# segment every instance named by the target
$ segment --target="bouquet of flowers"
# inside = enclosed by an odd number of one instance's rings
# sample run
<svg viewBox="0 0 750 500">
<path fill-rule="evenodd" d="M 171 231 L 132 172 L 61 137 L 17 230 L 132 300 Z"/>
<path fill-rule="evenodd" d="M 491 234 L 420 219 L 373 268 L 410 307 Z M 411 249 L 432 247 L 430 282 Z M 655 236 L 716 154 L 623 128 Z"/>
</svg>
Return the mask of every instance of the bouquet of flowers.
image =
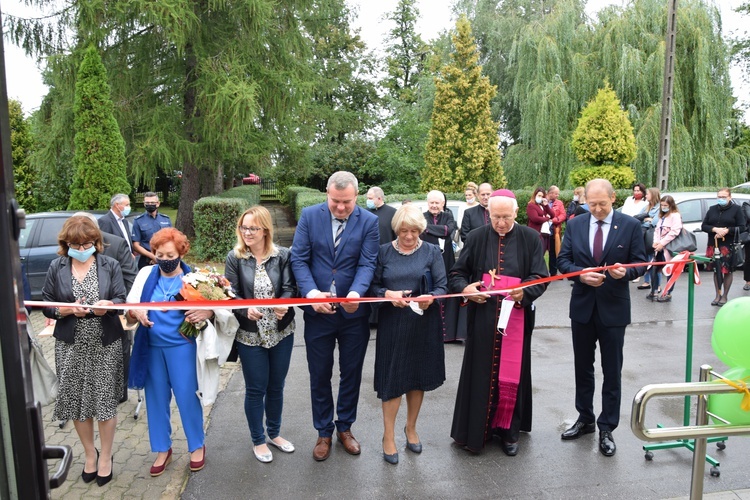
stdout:
<svg viewBox="0 0 750 500">
<path fill-rule="evenodd" d="M 235 294 L 232 290 L 230 283 L 225 276 L 218 274 L 215 268 L 200 268 L 186 274 L 182 277 L 183 285 L 177 297 L 178 300 L 200 301 L 217 300 L 229 300 L 235 298 Z M 184 321 L 179 328 L 179 332 L 187 337 L 195 337 L 208 325 L 206 320 L 196 324 Z"/>
</svg>

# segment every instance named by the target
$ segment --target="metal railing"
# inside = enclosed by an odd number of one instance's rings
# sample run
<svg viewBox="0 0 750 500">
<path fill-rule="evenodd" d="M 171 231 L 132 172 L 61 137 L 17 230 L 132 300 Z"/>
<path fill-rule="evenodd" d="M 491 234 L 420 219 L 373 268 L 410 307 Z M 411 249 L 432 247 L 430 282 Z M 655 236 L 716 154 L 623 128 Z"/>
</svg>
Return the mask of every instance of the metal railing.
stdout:
<svg viewBox="0 0 750 500">
<path fill-rule="evenodd" d="M 712 371 L 712 366 L 702 365 L 700 371 L 700 382 L 653 384 L 644 387 L 634 396 L 631 418 L 631 430 L 640 440 L 653 442 L 674 439 L 695 439 L 690 499 L 702 499 L 707 439 L 712 437 L 744 435 L 750 435 L 750 425 L 725 424 L 721 425 L 709 425 L 706 395 L 716 394 L 737 393 L 736 389 L 729 385 L 709 381 L 709 376 L 722 377 Z M 697 396 L 696 424 L 692 426 L 645 428 L 646 403 L 652 398 L 657 396 Z"/>
</svg>

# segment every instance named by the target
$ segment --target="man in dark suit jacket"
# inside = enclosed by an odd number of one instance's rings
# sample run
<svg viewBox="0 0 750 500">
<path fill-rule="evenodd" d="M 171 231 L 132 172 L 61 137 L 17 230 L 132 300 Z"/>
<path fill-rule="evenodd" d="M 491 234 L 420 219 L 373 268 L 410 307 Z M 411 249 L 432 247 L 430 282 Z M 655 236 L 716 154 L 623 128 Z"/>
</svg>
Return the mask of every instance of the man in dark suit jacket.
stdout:
<svg viewBox="0 0 750 500">
<path fill-rule="evenodd" d="M 396 237 L 392 227 L 392 219 L 396 212 L 396 208 L 386 205 L 384 201 L 384 192 L 379 186 L 373 186 L 368 190 L 366 204 L 369 211 L 378 217 L 379 232 L 381 245 L 387 243 L 392 242 Z"/>
<path fill-rule="evenodd" d="M 570 314 L 574 354 L 576 389 L 575 405 L 579 415 L 574 425 L 562 434 L 562 440 L 570 440 L 595 431 L 593 400 L 595 389 L 594 367 L 596 343 L 599 342 L 603 375 L 602 394 L 602 410 L 596 421 L 599 432 L 599 450 L 606 456 L 615 455 L 616 447 L 611 433 L 619 424 L 621 396 L 621 377 L 625 328 L 631 322 L 629 282 L 645 273 L 645 267 L 625 268 L 619 264 L 646 262 L 646 257 L 642 233 L 637 220 L 613 210 L 615 193 L 610 183 L 602 179 L 595 179 L 586 184 L 586 199 L 591 212 L 578 216 L 568 222 L 557 264 L 561 272 L 568 273 L 606 265 L 617 266 L 604 272 L 587 272 L 575 278 L 570 303 Z"/>
<path fill-rule="evenodd" d="M 477 206 L 467 209 L 464 213 L 461 224 L 460 233 L 461 242 L 465 242 L 467 236 L 470 231 L 479 227 L 482 227 L 490 223 L 488 205 L 490 197 L 493 191 L 492 186 L 488 183 L 482 183 L 478 188 L 478 195 L 479 203 Z"/>
<path fill-rule="evenodd" d="M 301 295 L 308 298 L 339 297 L 363 297 L 372 282 L 379 245 L 378 220 L 376 216 L 356 205 L 358 189 L 357 179 L 350 172 L 336 172 L 328 179 L 327 202 L 303 209 L 295 234 L 291 251 L 291 265 Z M 319 436 L 313 451 L 314 460 L 321 461 L 327 459 L 330 454 L 333 431 L 337 429 L 337 437 L 349 454 L 360 454 L 360 447 L 350 430 L 356 418 L 363 363 L 370 334 L 368 323 L 369 306 L 343 302 L 340 307 L 327 303 L 304 307 L 305 339 L 311 388 L 313 423 Z M 334 349 L 338 342 L 340 378 L 336 408 L 337 418 L 334 425 L 334 406 L 331 383 Z"/>
<path fill-rule="evenodd" d="M 119 193 L 114 195 L 111 199 L 110 204 L 110 211 L 104 215 L 97 221 L 101 232 L 112 234 L 125 239 L 131 254 L 133 254 L 133 250 L 131 229 L 129 224 L 125 217 L 130 214 L 131 209 L 129 195 Z"/>
</svg>

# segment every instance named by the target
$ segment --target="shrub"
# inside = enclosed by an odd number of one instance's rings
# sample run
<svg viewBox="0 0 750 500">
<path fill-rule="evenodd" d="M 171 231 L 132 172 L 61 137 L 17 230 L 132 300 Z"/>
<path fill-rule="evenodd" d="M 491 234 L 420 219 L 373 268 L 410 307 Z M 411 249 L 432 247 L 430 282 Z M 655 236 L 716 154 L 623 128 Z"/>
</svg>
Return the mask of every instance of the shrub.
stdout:
<svg viewBox="0 0 750 500">
<path fill-rule="evenodd" d="M 609 180 L 615 189 L 623 189 L 630 188 L 635 182 L 635 175 L 632 169 L 627 166 L 616 166 L 607 165 L 603 166 L 579 167 L 570 172 L 570 180 L 572 185 L 577 186 L 584 186 L 589 181 L 596 178 L 601 178 Z"/>
<path fill-rule="evenodd" d="M 239 217 L 251 204 L 247 198 L 228 198 L 216 196 L 201 198 L 194 205 L 194 225 L 196 236 L 193 241 L 192 252 L 194 259 L 200 261 L 212 261 L 223 262 L 229 250 L 233 248 L 236 241 L 235 224 Z"/>
</svg>

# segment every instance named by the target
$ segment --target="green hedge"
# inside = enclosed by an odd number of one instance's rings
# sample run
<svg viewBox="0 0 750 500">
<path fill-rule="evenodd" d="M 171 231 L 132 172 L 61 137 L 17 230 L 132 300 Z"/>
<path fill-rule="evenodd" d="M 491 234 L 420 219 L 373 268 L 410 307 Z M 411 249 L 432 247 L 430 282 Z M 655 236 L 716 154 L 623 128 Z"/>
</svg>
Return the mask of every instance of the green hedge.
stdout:
<svg viewBox="0 0 750 500">
<path fill-rule="evenodd" d="M 251 205 L 245 198 L 225 198 L 217 196 L 201 198 L 194 205 L 194 225 L 196 236 L 193 242 L 192 253 L 195 259 L 201 261 L 208 261 L 223 262 L 230 249 L 234 247 L 236 241 L 235 224 L 240 215 Z"/>
<path fill-rule="evenodd" d="M 571 183 L 575 186 L 583 186 L 592 179 L 601 178 L 609 180 L 615 189 L 630 188 L 635 182 L 635 172 L 628 166 L 621 166 L 605 165 L 603 166 L 595 166 L 579 167 L 572 170 L 569 175 Z"/>
<path fill-rule="evenodd" d="M 326 194 L 312 189 L 295 186 L 294 195 L 293 201 L 289 203 L 294 210 L 295 217 L 298 221 L 303 208 L 321 203 L 326 201 Z M 517 222 L 523 225 L 527 224 L 526 206 L 531 198 L 534 189 L 518 189 L 513 191 L 518 202 L 519 208 Z M 426 193 L 412 193 L 396 194 L 386 194 L 385 203 L 396 203 L 407 199 L 413 201 L 426 201 Z M 616 189 L 616 199 L 614 205 L 615 209 L 621 207 L 626 198 L 632 194 L 632 189 Z M 561 190 L 559 198 L 563 203 L 566 209 L 573 197 L 573 190 Z M 447 193 L 447 200 L 464 201 L 464 193 Z M 362 194 L 358 196 L 357 202 L 361 207 L 365 207 L 366 195 Z"/>
<path fill-rule="evenodd" d="M 234 198 L 245 200 L 247 203 L 247 207 L 260 204 L 261 196 L 261 189 L 260 185 L 242 185 L 227 190 L 219 194 L 215 195 L 215 197 L 223 199 Z"/>
</svg>

